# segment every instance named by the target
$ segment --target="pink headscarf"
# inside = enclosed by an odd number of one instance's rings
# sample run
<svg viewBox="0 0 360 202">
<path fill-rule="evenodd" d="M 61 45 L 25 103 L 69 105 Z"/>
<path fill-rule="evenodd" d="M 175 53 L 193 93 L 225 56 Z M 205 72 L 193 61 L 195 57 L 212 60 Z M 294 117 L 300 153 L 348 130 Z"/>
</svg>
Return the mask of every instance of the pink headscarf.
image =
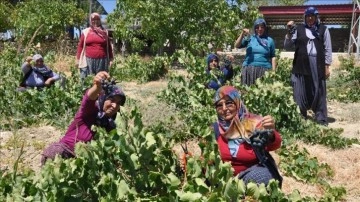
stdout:
<svg viewBox="0 0 360 202">
<path fill-rule="evenodd" d="M 99 13 L 98 13 L 95 12 L 90 15 L 90 25 L 91 29 L 93 29 L 95 33 L 97 33 L 101 38 L 106 39 L 107 39 L 107 35 L 106 30 L 105 31 L 101 24 L 101 17 Z M 97 18 L 100 20 L 100 26 L 98 27 L 94 26 L 92 22 L 93 18 L 94 19 Z"/>
</svg>

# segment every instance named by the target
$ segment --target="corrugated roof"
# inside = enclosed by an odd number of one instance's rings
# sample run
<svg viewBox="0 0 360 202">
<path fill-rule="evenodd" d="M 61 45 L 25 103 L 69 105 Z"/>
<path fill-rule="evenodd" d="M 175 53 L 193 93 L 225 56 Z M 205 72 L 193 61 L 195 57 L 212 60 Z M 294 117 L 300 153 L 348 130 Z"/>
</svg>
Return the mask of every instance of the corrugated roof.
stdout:
<svg viewBox="0 0 360 202">
<path fill-rule="evenodd" d="M 297 23 L 301 23 L 305 20 L 303 15 L 305 9 L 310 6 L 314 6 L 319 12 L 321 22 L 327 25 L 350 25 L 351 23 L 354 6 L 353 4 L 329 4 L 327 5 L 315 5 L 293 6 L 263 6 L 259 7 L 259 10 L 263 15 L 268 25 L 285 25 L 288 21 L 292 20 Z M 360 13 L 358 8 L 356 12 L 358 16 Z"/>
</svg>

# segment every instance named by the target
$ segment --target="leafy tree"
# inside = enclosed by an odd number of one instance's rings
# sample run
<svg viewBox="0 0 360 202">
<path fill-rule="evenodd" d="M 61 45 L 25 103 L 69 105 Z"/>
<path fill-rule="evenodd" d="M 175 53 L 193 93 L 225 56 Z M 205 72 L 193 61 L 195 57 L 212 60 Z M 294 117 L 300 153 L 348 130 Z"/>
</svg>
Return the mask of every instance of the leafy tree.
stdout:
<svg viewBox="0 0 360 202">
<path fill-rule="evenodd" d="M 114 28 L 116 37 L 129 41 L 134 45 L 138 44 L 143 45 L 143 42 L 134 37 L 149 39 L 155 42 L 152 45 L 154 49 L 160 48 L 166 43 L 173 47 L 182 47 L 191 50 L 202 51 L 206 50 L 208 43 L 213 43 L 215 48 L 222 48 L 223 43 L 232 44 L 237 33 L 236 27 L 243 27 L 245 20 L 251 18 L 251 22 L 258 14 L 257 10 L 244 9 L 240 10 L 240 6 L 232 5 L 223 0 L 208 0 L 204 1 L 182 0 L 175 0 L 170 2 L 166 0 L 159 0 L 139 1 L 126 0 L 122 1 L 117 1 L 117 6 L 114 12 L 108 16 L 108 22 Z M 140 26 L 137 26 L 137 22 L 141 22 Z"/>
<path fill-rule="evenodd" d="M 82 9 L 77 8 L 76 2 L 71 1 L 55 0 L 44 1 L 40 0 L 29 0 L 29 1 L 16 3 L 15 11 L 12 13 L 11 17 L 14 27 L 16 27 L 16 36 L 20 44 L 28 44 L 35 40 L 35 41 L 46 37 L 50 37 L 57 38 L 65 33 L 65 28 L 71 26 L 78 25 L 82 24 L 84 19 L 86 15 Z"/>
<path fill-rule="evenodd" d="M 11 11 L 13 8 L 10 3 L 4 2 L 0 2 L 0 32 L 2 32 L 6 31 L 6 30 L 11 28 L 10 18 L 9 18 Z"/>
</svg>

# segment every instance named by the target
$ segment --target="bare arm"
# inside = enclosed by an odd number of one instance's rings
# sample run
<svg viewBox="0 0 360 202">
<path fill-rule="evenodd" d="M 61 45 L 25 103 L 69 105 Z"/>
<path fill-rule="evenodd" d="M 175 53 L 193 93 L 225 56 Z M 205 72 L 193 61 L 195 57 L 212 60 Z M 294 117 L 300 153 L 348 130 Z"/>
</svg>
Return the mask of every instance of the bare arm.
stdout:
<svg viewBox="0 0 360 202">
<path fill-rule="evenodd" d="M 241 44 L 242 41 L 244 37 L 249 35 L 249 29 L 243 29 L 243 30 L 235 42 L 234 45 L 235 48 L 240 48 Z"/>
<path fill-rule="evenodd" d="M 272 66 L 272 70 L 275 71 L 276 69 L 276 57 L 273 57 L 271 60 Z"/>
</svg>

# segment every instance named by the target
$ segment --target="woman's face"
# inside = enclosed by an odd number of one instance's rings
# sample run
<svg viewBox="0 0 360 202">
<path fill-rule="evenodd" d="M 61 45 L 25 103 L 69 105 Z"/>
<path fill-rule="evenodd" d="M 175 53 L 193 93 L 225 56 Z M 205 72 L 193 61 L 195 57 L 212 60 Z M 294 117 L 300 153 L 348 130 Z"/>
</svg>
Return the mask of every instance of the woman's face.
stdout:
<svg viewBox="0 0 360 202">
<path fill-rule="evenodd" d="M 43 59 L 39 59 L 35 61 L 34 66 L 38 67 L 42 67 L 44 64 L 44 63 Z"/>
<path fill-rule="evenodd" d="M 265 32 L 265 26 L 262 24 L 258 24 L 260 25 L 256 25 L 255 28 L 256 33 L 258 36 L 262 36 Z"/>
<path fill-rule="evenodd" d="M 307 15 L 305 16 L 306 24 L 309 26 L 313 26 L 315 24 L 316 20 L 316 15 L 312 14 Z"/>
<path fill-rule="evenodd" d="M 209 65 L 210 69 L 214 69 L 218 67 L 218 61 L 216 59 L 212 59 L 214 60 L 210 61 Z"/>
<path fill-rule="evenodd" d="M 104 112 L 107 117 L 111 117 L 115 115 L 119 110 L 120 108 L 120 104 L 122 100 L 120 96 L 112 96 L 105 100 L 104 104 L 103 109 Z"/>
<path fill-rule="evenodd" d="M 99 27 L 101 25 L 101 21 L 99 17 L 95 16 L 95 17 L 91 19 L 91 22 L 92 26 L 97 27 Z"/>
<path fill-rule="evenodd" d="M 237 114 L 238 109 L 237 108 L 235 103 L 230 97 L 226 96 L 220 100 L 215 104 L 216 110 L 218 115 L 226 121 L 231 121 Z"/>
</svg>

